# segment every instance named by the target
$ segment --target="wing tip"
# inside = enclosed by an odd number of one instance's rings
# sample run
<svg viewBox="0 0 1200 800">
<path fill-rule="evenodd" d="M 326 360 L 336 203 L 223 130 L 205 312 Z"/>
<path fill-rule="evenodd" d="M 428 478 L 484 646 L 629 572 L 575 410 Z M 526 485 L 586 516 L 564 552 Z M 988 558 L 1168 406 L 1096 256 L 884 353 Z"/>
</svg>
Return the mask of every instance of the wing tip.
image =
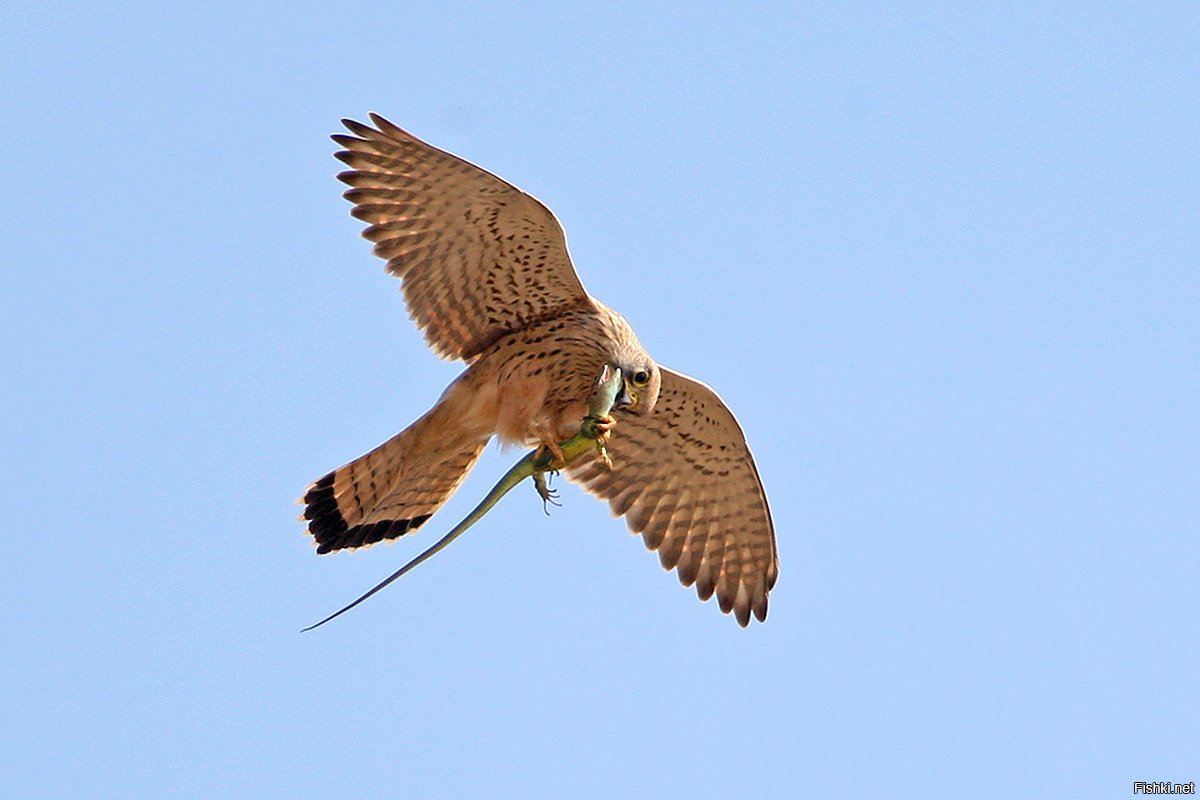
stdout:
<svg viewBox="0 0 1200 800">
<path fill-rule="evenodd" d="M 738 581 L 736 592 L 731 594 L 727 590 L 718 593 L 718 603 L 722 612 L 726 614 L 732 614 L 740 627 L 747 628 L 752 617 L 761 623 L 765 622 L 768 615 L 769 591 L 760 580 L 759 585 L 752 588 L 744 579 Z M 697 586 L 698 593 L 704 587 Z"/>
<path fill-rule="evenodd" d="M 336 143 L 352 151 L 358 149 L 366 144 L 382 140 L 397 141 L 404 141 L 414 137 L 381 115 L 373 111 L 368 113 L 368 118 L 375 127 L 351 118 L 341 118 L 341 123 L 345 129 L 349 131 L 351 135 L 340 132 L 332 134 L 330 138 Z"/>
</svg>

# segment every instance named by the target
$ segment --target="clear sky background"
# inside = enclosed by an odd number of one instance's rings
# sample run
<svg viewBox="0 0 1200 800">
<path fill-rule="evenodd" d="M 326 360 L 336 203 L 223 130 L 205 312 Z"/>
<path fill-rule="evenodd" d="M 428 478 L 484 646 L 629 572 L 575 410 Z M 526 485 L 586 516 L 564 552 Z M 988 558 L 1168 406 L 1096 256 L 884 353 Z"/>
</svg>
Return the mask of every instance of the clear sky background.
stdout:
<svg viewBox="0 0 1200 800">
<path fill-rule="evenodd" d="M 9 3 L 0 12 L 3 481 L 7 565 L 0 583 L 0 796 L 16 798 L 687 797 L 1131 797 L 1133 780 L 1200 781 L 1200 235 L 1200 11 L 1191 3 L 757 6 L 380 3 L 275 5 Z M 549 518 L 524 487 L 444 553 L 337 622 L 303 635 L 299 630 L 349 601 L 450 528 L 519 454 L 491 450 L 452 504 L 416 535 L 387 547 L 317 558 L 293 505 L 307 483 L 384 440 L 426 410 L 460 369 L 430 354 L 342 198 L 328 134 L 372 110 L 520 185 L 557 212 L 588 290 L 626 315 L 657 359 L 716 386 L 738 415 L 755 450 L 776 519 L 782 568 L 767 624 L 744 630 L 676 582 L 605 507 L 571 486 Z"/>
</svg>

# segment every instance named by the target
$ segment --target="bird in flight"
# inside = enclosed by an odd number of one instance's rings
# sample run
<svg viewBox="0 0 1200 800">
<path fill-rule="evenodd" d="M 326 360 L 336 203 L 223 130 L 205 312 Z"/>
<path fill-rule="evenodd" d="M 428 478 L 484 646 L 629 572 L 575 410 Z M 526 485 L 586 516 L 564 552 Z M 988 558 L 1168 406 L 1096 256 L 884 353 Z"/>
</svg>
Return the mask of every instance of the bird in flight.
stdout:
<svg viewBox="0 0 1200 800">
<path fill-rule="evenodd" d="M 340 174 L 354 216 L 369 224 L 363 233 L 400 283 L 411 315 L 436 355 L 468 364 L 427 413 L 385 443 L 312 483 L 302 498 L 304 520 L 320 554 L 391 540 L 423 525 L 458 488 L 490 439 L 559 453 L 558 443 L 577 433 L 602 368 L 609 364 L 620 372 L 622 384 L 607 441 L 608 460 L 594 451 L 563 466 L 568 478 L 605 501 L 686 586 L 694 585 L 702 601 L 716 594 L 720 608 L 746 627 L 752 615 L 764 622 L 778 567 L 774 530 L 763 486 L 742 430 L 724 402 L 705 384 L 655 363 L 624 318 L 587 293 L 573 267 L 560 224 L 541 202 L 491 173 L 421 140 L 373 113 L 372 126 L 344 119 L 349 133 L 331 137 L 344 148 L 335 155 L 351 169 Z"/>
</svg>

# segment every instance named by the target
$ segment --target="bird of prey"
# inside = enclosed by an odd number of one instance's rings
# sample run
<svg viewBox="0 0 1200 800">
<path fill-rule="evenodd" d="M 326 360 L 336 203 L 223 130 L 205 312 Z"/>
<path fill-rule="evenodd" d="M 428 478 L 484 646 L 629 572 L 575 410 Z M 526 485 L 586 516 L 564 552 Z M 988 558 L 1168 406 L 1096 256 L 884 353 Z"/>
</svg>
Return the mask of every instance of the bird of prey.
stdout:
<svg viewBox="0 0 1200 800">
<path fill-rule="evenodd" d="M 419 528 L 455 492 L 493 435 L 508 444 L 543 447 L 558 454 L 558 443 L 577 432 L 603 365 L 617 367 L 623 382 L 606 448 L 612 464 L 594 452 L 565 465 L 566 476 L 609 504 L 685 586 L 695 585 L 702 601 L 716 594 L 720 608 L 746 627 L 752 614 L 763 622 L 778 569 L 774 532 L 765 492 L 742 430 L 724 402 L 705 384 L 655 363 L 624 318 L 588 294 L 572 266 L 561 225 L 541 202 L 491 173 L 420 140 L 376 114 L 369 115 L 374 127 L 344 119 L 349 133 L 331 137 L 344 148 L 335 155 L 351 169 L 340 174 L 354 216 L 369 224 L 363 233 L 390 273 L 400 279 L 410 314 L 436 355 L 468 364 L 428 412 L 383 444 L 310 484 L 301 502 L 318 554 L 369 545 Z"/>
</svg>

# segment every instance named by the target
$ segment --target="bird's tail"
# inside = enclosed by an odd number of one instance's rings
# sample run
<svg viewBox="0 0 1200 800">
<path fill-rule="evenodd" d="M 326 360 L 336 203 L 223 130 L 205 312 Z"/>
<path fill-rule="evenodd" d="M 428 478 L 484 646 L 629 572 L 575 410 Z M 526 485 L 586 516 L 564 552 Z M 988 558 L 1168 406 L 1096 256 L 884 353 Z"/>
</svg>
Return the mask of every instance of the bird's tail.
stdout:
<svg viewBox="0 0 1200 800">
<path fill-rule="evenodd" d="M 326 475 L 309 486 L 301 501 L 305 508 L 301 518 L 308 520 L 308 531 L 315 539 L 318 553 L 369 545 L 382 540 L 395 538 L 420 526 L 453 494 L 475 463 L 488 441 L 488 436 L 466 436 L 456 430 L 452 420 L 443 419 L 446 409 L 436 407 L 407 428 L 375 449 Z"/>
</svg>

